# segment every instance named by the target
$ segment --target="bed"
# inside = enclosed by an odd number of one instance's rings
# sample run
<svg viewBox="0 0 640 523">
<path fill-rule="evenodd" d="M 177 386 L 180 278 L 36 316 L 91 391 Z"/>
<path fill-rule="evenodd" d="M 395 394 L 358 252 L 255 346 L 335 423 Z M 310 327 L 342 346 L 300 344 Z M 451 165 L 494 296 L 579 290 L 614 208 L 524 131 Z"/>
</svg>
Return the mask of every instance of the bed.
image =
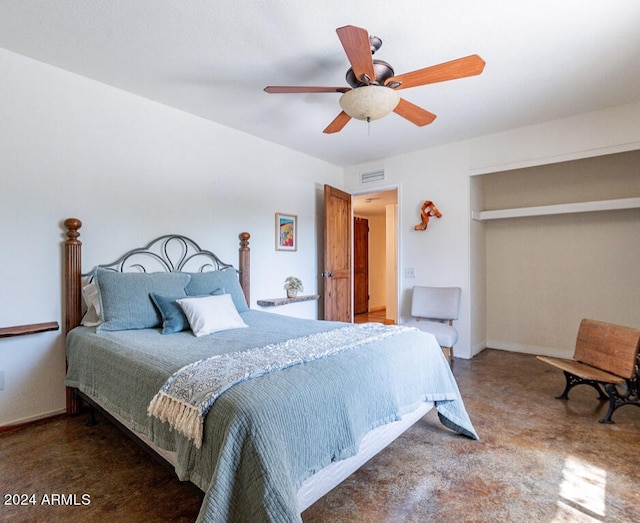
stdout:
<svg viewBox="0 0 640 523">
<path fill-rule="evenodd" d="M 301 513 L 434 407 L 444 427 L 471 439 L 477 438 L 448 365 L 434 337 L 416 329 L 376 324 L 360 325 L 301 319 L 250 309 L 250 264 L 249 233 L 241 233 L 238 270 L 183 235 L 165 235 L 83 275 L 81 264 L 80 219 L 65 220 L 67 239 L 64 246 L 65 329 L 67 344 L 67 412 L 77 415 L 85 402 L 102 409 L 174 467 L 179 479 L 191 481 L 205 493 L 198 521 L 301 521 Z"/>
</svg>

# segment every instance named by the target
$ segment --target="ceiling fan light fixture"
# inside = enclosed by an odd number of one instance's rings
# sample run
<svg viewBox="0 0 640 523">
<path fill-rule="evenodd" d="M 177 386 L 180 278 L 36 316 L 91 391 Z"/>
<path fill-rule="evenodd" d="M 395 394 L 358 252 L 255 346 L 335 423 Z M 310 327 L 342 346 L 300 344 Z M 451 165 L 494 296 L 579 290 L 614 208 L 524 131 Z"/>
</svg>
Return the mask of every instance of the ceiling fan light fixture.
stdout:
<svg viewBox="0 0 640 523">
<path fill-rule="evenodd" d="M 355 88 L 345 93 L 340 97 L 339 102 L 341 107 L 350 117 L 361 120 L 372 121 L 386 116 L 396 108 L 400 100 L 400 95 L 393 89 L 384 86 L 376 85 L 367 85 Z"/>
</svg>

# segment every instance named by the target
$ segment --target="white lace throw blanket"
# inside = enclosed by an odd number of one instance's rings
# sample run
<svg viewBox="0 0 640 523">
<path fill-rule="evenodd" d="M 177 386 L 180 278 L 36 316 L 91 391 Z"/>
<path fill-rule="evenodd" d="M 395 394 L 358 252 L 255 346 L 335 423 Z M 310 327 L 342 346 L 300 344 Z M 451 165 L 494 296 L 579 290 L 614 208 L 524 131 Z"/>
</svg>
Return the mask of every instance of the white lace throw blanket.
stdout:
<svg viewBox="0 0 640 523">
<path fill-rule="evenodd" d="M 193 441 L 197 448 L 201 447 L 203 435 L 204 418 L 216 399 L 225 391 L 236 384 L 271 372 L 332 355 L 357 346 L 376 341 L 413 329 L 400 326 L 385 326 L 374 323 L 352 325 L 243 351 L 219 355 L 192 363 L 175 372 L 165 383 L 152 400 L 147 413 L 169 423 L 171 427 Z"/>
</svg>

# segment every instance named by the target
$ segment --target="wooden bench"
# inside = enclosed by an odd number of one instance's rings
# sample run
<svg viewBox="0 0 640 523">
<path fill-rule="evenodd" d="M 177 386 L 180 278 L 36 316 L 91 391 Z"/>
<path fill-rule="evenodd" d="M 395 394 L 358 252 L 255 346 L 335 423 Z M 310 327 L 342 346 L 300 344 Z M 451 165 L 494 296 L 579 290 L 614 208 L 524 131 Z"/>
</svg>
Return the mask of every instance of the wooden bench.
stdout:
<svg viewBox="0 0 640 523">
<path fill-rule="evenodd" d="M 611 416 L 616 409 L 627 404 L 640 406 L 639 394 L 640 390 L 640 359 L 639 355 L 640 341 L 640 329 L 632 328 L 583 318 L 579 328 L 573 360 L 541 356 L 537 356 L 538 359 L 563 370 L 566 381 L 565 389 L 557 399 L 568 400 L 568 393 L 576 385 L 585 384 L 594 387 L 599 393 L 599 400 L 610 401 L 608 411 L 600 423 L 613 423 Z"/>
</svg>

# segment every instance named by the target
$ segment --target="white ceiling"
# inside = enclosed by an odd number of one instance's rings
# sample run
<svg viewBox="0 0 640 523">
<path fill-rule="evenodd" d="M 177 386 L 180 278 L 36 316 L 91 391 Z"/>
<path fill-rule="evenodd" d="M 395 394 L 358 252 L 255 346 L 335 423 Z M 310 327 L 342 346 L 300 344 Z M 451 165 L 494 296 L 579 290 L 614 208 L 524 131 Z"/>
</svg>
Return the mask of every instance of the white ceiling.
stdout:
<svg viewBox="0 0 640 523">
<path fill-rule="evenodd" d="M 0 46 L 33 58 L 291 148 L 338 165 L 351 165 L 441 144 L 640 100 L 640 0 L 318 0 L 309 3 L 298 0 L 0 0 Z M 375 57 L 389 62 L 399 74 L 476 53 L 486 61 L 485 71 L 479 76 L 403 90 L 402 97 L 438 115 L 433 124 L 419 128 L 393 113 L 371 124 L 353 119 L 340 134 L 326 135 L 321 132 L 340 111 L 337 94 L 264 94 L 265 85 L 294 85 L 347 86 L 344 77 L 349 65 L 334 29 L 346 25 L 358 25 L 384 40 Z"/>
</svg>

